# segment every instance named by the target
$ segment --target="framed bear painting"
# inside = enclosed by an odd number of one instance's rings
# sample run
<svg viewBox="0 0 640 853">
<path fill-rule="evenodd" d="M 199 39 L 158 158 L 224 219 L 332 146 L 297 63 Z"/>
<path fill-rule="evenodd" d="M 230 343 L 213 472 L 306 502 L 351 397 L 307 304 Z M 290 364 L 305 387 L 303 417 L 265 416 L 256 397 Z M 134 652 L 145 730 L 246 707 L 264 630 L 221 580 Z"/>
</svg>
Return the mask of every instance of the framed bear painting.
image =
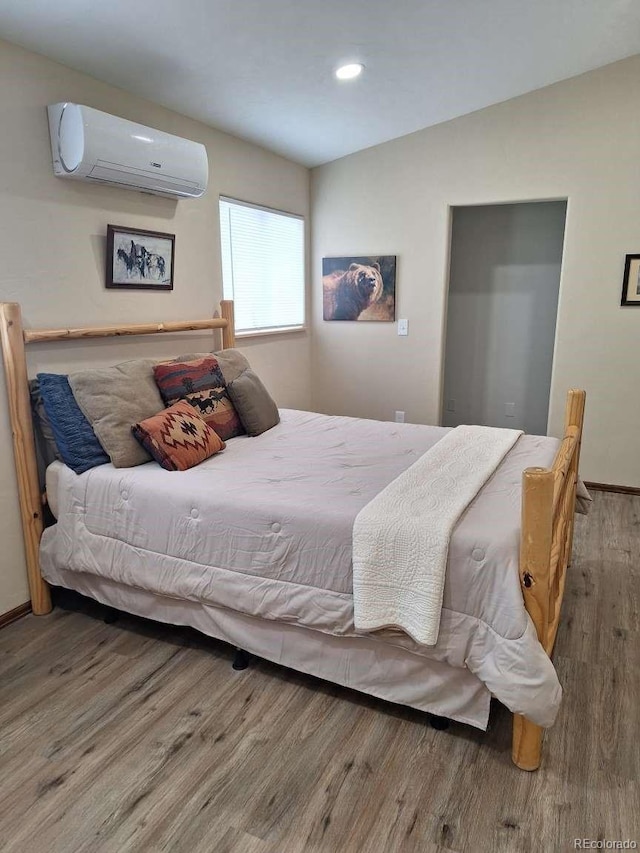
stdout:
<svg viewBox="0 0 640 853">
<path fill-rule="evenodd" d="M 393 322 L 395 317 L 396 256 L 345 256 L 332 258 L 323 258 L 322 264 L 323 286 L 323 320 L 378 321 Z"/>
</svg>

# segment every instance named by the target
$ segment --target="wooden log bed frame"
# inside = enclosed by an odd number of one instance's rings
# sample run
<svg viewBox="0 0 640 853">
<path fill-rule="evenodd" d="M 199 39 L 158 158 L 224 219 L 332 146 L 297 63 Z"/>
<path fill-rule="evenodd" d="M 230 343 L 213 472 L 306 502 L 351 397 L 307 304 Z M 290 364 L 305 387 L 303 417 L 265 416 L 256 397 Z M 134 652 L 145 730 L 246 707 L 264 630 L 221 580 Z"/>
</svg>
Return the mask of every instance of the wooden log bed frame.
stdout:
<svg viewBox="0 0 640 853">
<path fill-rule="evenodd" d="M 538 638 L 547 654 L 551 656 L 558 628 L 566 574 L 572 551 L 576 491 L 586 392 L 574 389 L 568 392 L 563 439 L 551 469 L 530 468 L 523 471 L 522 492 L 522 520 L 519 571 L 524 604 L 535 626 Z M 19 303 L 0 303 L 0 332 L 16 468 L 20 509 L 31 603 L 34 614 L 45 615 L 52 609 L 49 587 L 40 574 L 39 545 L 43 530 L 43 503 L 38 476 L 25 347 L 31 343 L 202 330 L 222 329 L 223 349 L 235 346 L 233 301 L 221 301 L 221 317 L 189 322 L 58 329 L 24 329 Z M 543 730 L 524 717 L 514 714 L 513 725 L 512 758 L 517 767 L 531 772 L 540 766 Z"/>
</svg>

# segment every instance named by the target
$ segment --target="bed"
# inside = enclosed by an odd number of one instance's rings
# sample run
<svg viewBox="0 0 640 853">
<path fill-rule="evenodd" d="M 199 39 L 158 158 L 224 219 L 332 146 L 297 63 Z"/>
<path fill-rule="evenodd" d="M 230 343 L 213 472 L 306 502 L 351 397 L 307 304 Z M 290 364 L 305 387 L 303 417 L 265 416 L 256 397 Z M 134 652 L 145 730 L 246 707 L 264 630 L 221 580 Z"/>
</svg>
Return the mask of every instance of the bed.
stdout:
<svg viewBox="0 0 640 853">
<path fill-rule="evenodd" d="M 283 410 L 280 424 L 258 438 L 232 438 L 224 453 L 186 472 L 166 472 L 154 463 L 123 469 L 105 463 L 79 476 L 58 462 L 47 469 L 47 495 L 57 523 L 44 531 L 31 416 L 24 345 L 37 341 L 222 328 L 224 348 L 233 347 L 233 304 L 222 302 L 221 317 L 192 323 L 57 330 L 23 330 L 19 306 L 10 302 L 0 305 L 1 332 L 32 605 L 38 615 L 50 611 L 49 584 L 70 588 L 122 610 L 166 622 L 187 625 L 273 661 L 396 702 L 486 729 L 492 694 L 514 711 L 513 760 L 523 770 L 539 767 L 543 729 L 553 722 L 562 694 L 550 657 L 559 621 L 565 574 L 571 551 L 579 454 L 585 396 L 583 391 L 569 391 L 563 440 L 522 435 L 464 513 L 451 538 L 438 642 L 424 648 L 405 633 L 387 629 L 364 634 L 355 629 L 351 564 L 352 529 L 359 511 L 448 433 L 444 428 L 393 424 Z"/>
</svg>

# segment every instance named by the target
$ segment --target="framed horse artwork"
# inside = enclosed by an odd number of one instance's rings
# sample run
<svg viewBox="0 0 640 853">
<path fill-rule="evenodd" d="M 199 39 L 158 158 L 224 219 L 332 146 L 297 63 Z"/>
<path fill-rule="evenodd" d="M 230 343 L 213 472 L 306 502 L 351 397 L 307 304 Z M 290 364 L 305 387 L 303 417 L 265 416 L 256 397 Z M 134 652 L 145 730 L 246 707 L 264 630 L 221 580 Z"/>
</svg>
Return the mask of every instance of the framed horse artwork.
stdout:
<svg viewBox="0 0 640 853">
<path fill-rule="evenodd" d="M 106 287 L 121 289 L 173 290 L 174 273 L 175 235 L 132 228 L 108 225 L 107 234 L 106 269 Z"/>
</svg>

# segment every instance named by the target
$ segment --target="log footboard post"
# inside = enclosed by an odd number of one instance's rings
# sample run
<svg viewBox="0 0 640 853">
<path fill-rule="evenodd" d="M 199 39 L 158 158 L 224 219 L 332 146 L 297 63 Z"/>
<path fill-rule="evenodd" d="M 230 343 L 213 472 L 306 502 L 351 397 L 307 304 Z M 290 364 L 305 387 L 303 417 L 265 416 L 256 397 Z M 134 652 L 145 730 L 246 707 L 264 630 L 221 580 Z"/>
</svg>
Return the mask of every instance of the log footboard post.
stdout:
<svg viewBox="0 0 640 853">
<path fill-rule="evenodd" d="M 569 428 L 574 427 L 578 429 L 578 438 L 577 445 L 569 472 L 573 482 L 577 485 L 579 469 L 580 454 L 586 395 L 583 390 L 571 389 L 568 395 L 564 429 L 566 435 Z M 572 563 L 573 541 L 575 518 L 575 490 L 571 508 L 567 538 L 568 565 Z"/>
<path fill-rule="evenodd" d="M 536 629 L 538 639 L 547 654 L 551 657 L 559 624 L 567 567 L 571 560 L 577 480 L 586 395 L 583 390 L 571 389 L 567 397 L 564 436 L 551 469 L 529 468 L 523 473 L 521 542 L 519 571 L 524 603 Z M 539 767 L 543 730 L 522 716 L 514 715 L 512 757 L 515 764 L 525 770 L 534 770 Z"/>
<path fill-rule="evenodd" d="M 520 557 L 520 578 L 525 606 L 534 623 L 539 641 L 546 649 L 550 618 L 550 565 L 552 544 L 554 476 L 551 470 L 539 468 L 529 468 L 523 473 L 522 523 Z M 542 729 L 520 715 L 514 715 L 512 747 L 512 760 L 520 769 L 532 771 L 538 769 L 541 759 Z"/>
<path fill-rule="evenodd" d="M 541 756 L 543 729 L 522 716 L 514 713 L 513 718 L 512 759 L 517 768 L 527 771 L 534 771 L 538 769 L 541 761 Z"/>
</svg>

